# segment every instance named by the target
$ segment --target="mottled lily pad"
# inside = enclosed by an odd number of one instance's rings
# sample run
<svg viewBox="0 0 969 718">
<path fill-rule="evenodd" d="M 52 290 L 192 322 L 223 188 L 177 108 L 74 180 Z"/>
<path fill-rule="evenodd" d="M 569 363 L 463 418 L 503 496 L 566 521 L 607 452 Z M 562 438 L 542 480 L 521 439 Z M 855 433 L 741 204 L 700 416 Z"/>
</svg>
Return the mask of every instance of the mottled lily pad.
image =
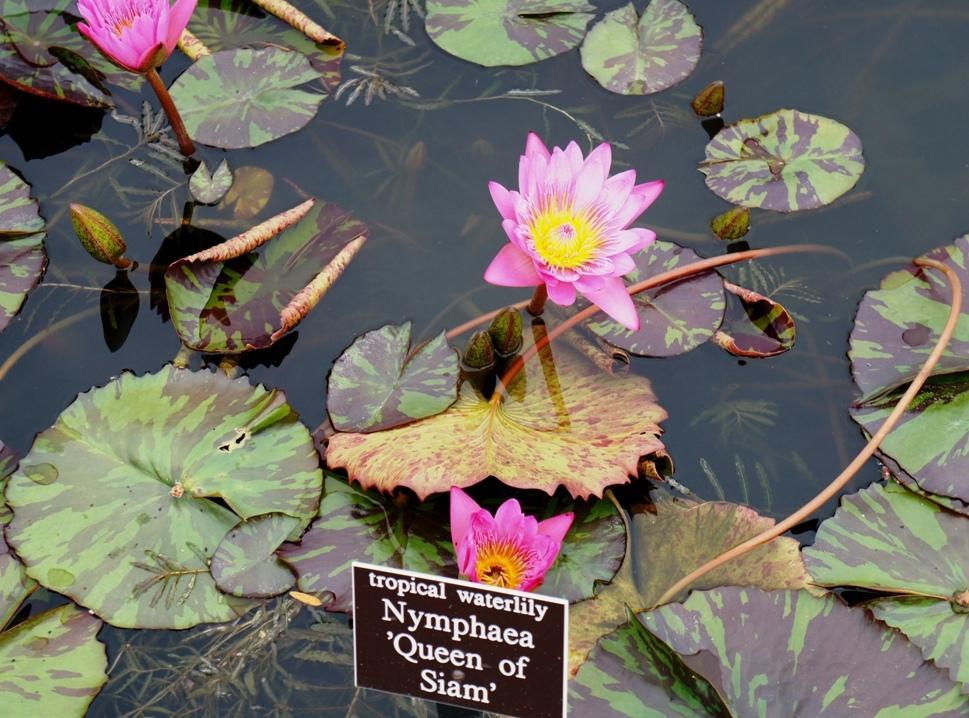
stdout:
<svg viewBox="0 0 969 718">
<path fill-rule="evenodd" d="M 661 91 L 679 83 L 691 74 L 699 62 L 702 44 L 702 31 L 687 7 L 677 0 L 650 0 L 640 18 L 632 2 L 606 14 L 589 32 L 581 48 L 582 67 L 605 88 L 613 92 L 626 95 L 645 95 Z"/>
<path fill-rule="evenodd" d="M 793 317 L 780 303 L 755 291 L 726 282 L 723 287 L 735 298 L 736 311 L 727 310 L 723 327 L 714 334 L 712 341 L 726 351 L 736 356 L 755 358 L 774 357 L 793 348 L 796 338 L 796 327 Z"/>
<path fill-rule="evenodd" d="M 945 669 L 969 691 L 969 519 L 949 512 L 895 484 L 876 485 L 844 498 L 834 517 L 822 523 L 813 546 L 804 550 L 806 567 L 818 584 L 831 587 L 848 586 L 865 588 L 896 595 L 877 599 L 866 604 L 876 617 L 899 630 L 922 649 L 923 655 Z"/>
<path fill-rule="evenodd" d="M 170 88 L 170 94 L 180 112 L 190 136 L 199 143 L 226 149 L 255 147 L 299 130 L 313 119 L 325 95 L 295 88 L 320 78 L 320 74 L 301 53 L 272 47 L 258 50 L 246 49 L 223 50 L 201 58 L 176 80 Z"/>
<path fill-rule="evenodd" d="M 290 589 L 296 583 L 292 572 L 275 556 L 275 551 L 300 524 L 299 518 L 278 513 L 260 515 L 250 520 L 241 522 L 224 536 L 212 558 L 210 570 L 218 588 L 225 593 L 244 598 L 262 598 L 278 595 Z"/>
<path fill-rule="evenodd" d="M 24 565 L 11 553 L 4 537 L 4 527 L 13 516 L 4 501 L 4 493 L 8 477 L 17 469 L 16 455 L 0 441 L 0 629 L 1 631 L 17 612 L 21 605 L 38 585 L 27 576 Z"/>
<path fill-rule="evenodd" d="M 637 473 L 638 458 L 661 450 L 659 423 L 667 414 L 656 402 L 649 381 L 639 376 L 610 377 L 567 347 L 556 345 L 553 350 L 545 349 L 516 376 L 505 395 L 487 400 L 467 381 L 460 386 L 458 400 L 443 413 L 404 426 L 370 434 L 338 433 L 330 438 L 325 457 L 330 468 L 346 468 L 351 478 L 366 487 L 388 492 L 399 486 L 406 486 L 422 497 L 449 490 L 451 486 L 467 487 L 493 475 L 512 487 L 554 492 L 561 484 L 575 497 L 598 495 L 609 485 L 625 483 Z"/>
<path fill-rule="evenodd" d="M 83 718 L 91 702 L 107 680 L 107 658 L 105 646 L 95 638 L 102 625 L 99 619 L 71 605 L 64 605 L 33 617 L 0 635 L 0 686 L 3 692 L 3 715 L 12 717 L 53 716 L 60 718 Z"/>
<path fill-rule="evenodd" d="M 606 317 L 588 321 L 587 326 L 606 341 L 641 356 L 672 356 L 688 352 L 710 339 L 720 326 L 724 315 L 725 299 L 723 280 L 714 270 L 637 294 L 634 299 L 640 321 L 640 330 L 633 332 Z M 637 268 L 625 277 L 633 283 L 664 272 L 699 261 L 699 257 L 691 250 L 666 241 L 656 241 L 633 257 Z"/>
<path fill-rule="evenodd" d="M 367 239 L 367 227 L 334 204 L 310 200 L 226 242 L 173 262 L 164 273 L 168 302 L 173 324 L 183 342 L 192 349 L 213 353 L 236 353 L 270 346 L 296 325 L 319 301 Z"/>
<path fill-rule="evenodd" d="M 705 159 L 698 167 L 706 176 L 706 184 L 717 195 L 734 204 L 783 212 L 811 209 L 829 204 L 854 186 L 865 169 L 861 140 L 849 128 L 831 119 L 785 108 L 754 119 L 745 119 L 724 128 L 707 144 Z"/>
<path fill-rule="evenodd" d="M 223 159 L 214 172 L 210 172 L 206 164 L 203 160 L 189 179 L 189 189 L 194 199 L 201 204 L 213 205 L 219 202 L 226 194 L 232 186 L 233 176 L 226 159 Z"/>
<path fill-rule="evenodd" d="M 411 323 L 398 326 L 388 325 L 359 336 L 335 362 L 328 379 L 327 410 L 333 426 L 340 431 L 373 432 L 404 424 L 442 412 L 456 401 L 459 364 L 456 350 L 450 347 L 443 332 L 418 348 L 411 349 Z"/>
<path fill-rule="evenodd" d="M 595 7 L 581 0 L 450 0 L 427 0 L 425 27 L 431 39 L 446 52 L 465 60 L 487 66 L 528 64 L 549 58 L 572 49 L 581 42 Z"/>
<path fill-rule="evenodd" d="M 947 676 L 931 663 L 924 663 L 918 649 L 897 633 L 871 620 L 863 610 L 848 608 L 833 596 L 815 597 L 805 591 L 780 590 L 767 592 L 752 588 L 729 587 L 695 593 L 683 604 L 670 604 L 639 616 L 646 628 L 679 653 L 686 664 L 713 684 L 737 718 L 760 718 L 773 715 L 788 715 L 795 705 L 797 714 L 814 718 L 843 718 L 852 714 L 869 718 L 955 718 L 966 715 L 967 699 Z"/>
<path fill-rule="evenodd" d="M 60 416 L 54 426 L 40 433 L 7 486 L 7 501 L 15 513 L 6 537 L 26 565 L 29 575 L 48 588 L 65 594 L 113 624 L 123 627 L 186 628 L 198 623 L 229 620 L 237 615 L 238 602 L 218 592 L 208 564 L 224 536 L 242 519 L 276 511 L 307 521 L 316 513 L 322 479 L 312 439 L 280 392 L 214 373 L 167 368 L 141 377 L 125 374 L 103 387 L 81 394 Z"/>
<path fill-rule="evenodd" d="M 29 292 L 37 285 L 46 267 L 47 258 L 43 243 L 45 232 L 45 223 L 39 214 L 38 202 L 30 196 L 29 186 L 5 164 L 0 163 L 0 332 L 4 329 L 19 311 Z"/>
</svg>

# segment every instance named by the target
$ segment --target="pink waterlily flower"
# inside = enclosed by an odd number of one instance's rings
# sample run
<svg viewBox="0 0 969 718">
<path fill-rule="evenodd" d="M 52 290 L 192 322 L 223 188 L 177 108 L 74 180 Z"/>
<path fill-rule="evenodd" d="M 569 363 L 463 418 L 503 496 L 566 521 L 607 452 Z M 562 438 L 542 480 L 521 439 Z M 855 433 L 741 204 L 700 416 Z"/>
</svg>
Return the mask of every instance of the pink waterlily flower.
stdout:
<svg viewBox="0 0 969 718">
<path fill-rule="evenodd" d="M 636 268 L 631 255 L 654 241 L 655 233 L 647 229 L 629 227 L 663 191 L 664 183 L 660 180 L 637 184 L 635 170 L 624 171 L 610 177 L 611 146 L 603 142 L 585 158 L 576 142 L 571 142 L 564 150 L 556 147 L 550 152 L 536 134 L 530 132 L 519 167 L 519 190 L 511 192 L 496 182 L 488 183 L 492 198 L 503 219 L 502 225 L 510 241 L 499 252 L 485 272 L 486 281 L 501 286 L 546 286 L 549 300 L 564 306 L 572 305 L 578 292 L 622 325 L 632 330 L 639 329 L 639 318 L 621 277 Z"/>
<path fill-rule="evenodd" d="M 172 53 L 196 6 L 197 0 L 178 0 L 172 5 L 166 0 L 78 0 L 78 11 L 85 21 L 78 23 L 77 28 L 85 36 L 110 60 L 128 71 L 143 74 L 161 65 Z"/>
<path fill-rule="evenodd" d="M 529 591 L 539 586 L 559 553 L 562 541 L 574 518 L 573 513 L 564 513 L 540 522 L 533 517 L 524 515 L 517 500 L 509 499 L 500 506 L 494 516 L 480 506 L 460 488 L 454 487 L 450 493 L 451 533 L 461 576 L 473 581 L 508 588 Z"/>
</svg>

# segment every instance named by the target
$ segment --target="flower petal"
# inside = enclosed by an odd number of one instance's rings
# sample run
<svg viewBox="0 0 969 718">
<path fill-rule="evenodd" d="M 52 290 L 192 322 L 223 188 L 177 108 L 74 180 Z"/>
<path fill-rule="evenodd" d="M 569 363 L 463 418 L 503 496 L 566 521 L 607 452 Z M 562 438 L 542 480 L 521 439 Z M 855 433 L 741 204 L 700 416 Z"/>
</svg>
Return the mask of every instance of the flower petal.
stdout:
<svg viewBox="0 0 969 718">
<path fill-rule="evenodd" d="M 548 537 L 560 545 L 574 520 L 574 513 L 568 512 L 549 518 L 538 523 L 538 532 Z"/>
<path fill-rule="evenodd" d="M 575 197 L 574 201 L 576 209 L 583 209 L 593 202 L 602 190 L 608 175 L 611 163 L 611 146 L 607 143 L 602 143 L 592 151 L 579 171 L 575 181 Z"/>
<path fill-rule="evenodd" d="M 516 219 L 515 208 L 515 199 L 512 193 L 500 184 L 492 181 L 488 185 L 491 196 L 496 207 L 503 218 L 512 220 Z"/>
<path fill-rule="evenodd" d="M 638 331 L 641 324 L 632 299 L 629 295 L 622 279 L 618 277 L 605 278 L 601 288 L 594 291 L 588 291 L 582 290 L 583 295 L 613 319 L 632 331 Z"/>
<path fill-rule="evenodd" d="M 165 42 L 166 50 L 170 56 L 177 43 L 188 22 L 196 8 L 197 0 L 177 0 L 170 8 L 166 40 Z"/>
<path fill-rule="evenodd" d="M 465 538 L 470 526 L 472 516 L 483 509 L 468 494 L 458 487 L 452 487 L 450 491 L 450 521 L 452 542 L 456 549 Z"/>
<path fill-rule="evenodd" d="M 576 298 L 576 290 L 573 283 L 551 279 L 546 282 L 547 293 L 549 299 L 556 304 L 562 306 L 569 306 L 573 304 Z"/>
<path fill-rule="evenodd" d="M 489 283 L 501 286 L 512 286 L 516 287 L 535 286 L 543 283 L 531 258 L 516 245 L 510 243 L 503 246 L 486 270 L 483 278 Z"/>
<path fill-rule="evenodd" d="M 500 536 L 507 536 L 510 534 L 516 537 L 521 532 L 523 523 L 526 519 L 522 511 L 520 504 L 516 499 L 512 498 L 503 502 L 499 507 L 494 516 L 495 525 Z"/>
<path fill-rule="evenodd" d="M 661 180 L 635 185 L 621 209 L 617 211 L 613 219 L 620 227 L 624 228 L 637 219 L 655 200 L 662 193 L 665 183 Z"/>
<path fill-rule="evenodd" d="M 541 157 L 547 162 L 550 158 L 551 154 L 546 146 L 536 133 L 530 132 L 527 137 L 525 152 L 525 156 L 530 157 Z"/>
<path fill-rule="evenodd" d="M 612 233 L 602 246 L 603 253 L 610 256 L 622 253 L 634 254 L 652 243 L 656 238 L 656 234 L 651 229 L 635 228 L 620 230 Z"/>
</svg>

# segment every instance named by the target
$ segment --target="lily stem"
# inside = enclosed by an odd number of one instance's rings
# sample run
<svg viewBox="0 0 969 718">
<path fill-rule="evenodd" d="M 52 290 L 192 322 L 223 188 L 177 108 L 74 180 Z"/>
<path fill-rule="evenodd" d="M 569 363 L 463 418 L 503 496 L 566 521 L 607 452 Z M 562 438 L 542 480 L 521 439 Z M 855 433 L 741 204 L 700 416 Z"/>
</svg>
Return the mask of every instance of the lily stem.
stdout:
<svg viewBox="0 0 969 718">
<path fill-rule="evenodd" d="M 146 74 L 149 83 L 158 97 L 178 142 L 181 153 L 186 157 L 190 157 L 196 152 L 195 147 L 188 133 L 177 109 L 163 81 L 155 68 L 151 68 Z"/>
<path fill-rule="evenodd" d="M 546 285 L 543 283 L 536 287 L 534 294 L 526 308 L 527 312 L 534 317 L 538 317 L 542 315 L 548 295 Z"/>
</svg>

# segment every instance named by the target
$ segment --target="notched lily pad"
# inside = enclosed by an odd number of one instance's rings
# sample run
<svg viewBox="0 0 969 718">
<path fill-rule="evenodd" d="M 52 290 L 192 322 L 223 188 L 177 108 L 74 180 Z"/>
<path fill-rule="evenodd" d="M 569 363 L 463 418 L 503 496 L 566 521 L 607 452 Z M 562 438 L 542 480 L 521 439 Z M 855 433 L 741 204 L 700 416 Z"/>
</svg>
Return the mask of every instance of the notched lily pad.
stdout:
<svg viewBox="0 0 969 718">
<path fill-rule="evenodd" d="M 232 186 L 233 178 L 232 172 L 229 168 L 227 160 L 223 159 L 212 174 L 203 160 L 189 179 L 189 189 L 194 199 L 201 204 L 213 205 L 219 202 L 226 194 Z"/>
<path fill-rule="evenodd" d="M 0 163 L 0 332 L 6 327 L 21 308 L 29 292 L 38 284 L 47 264 L 47 257 L 43 244 L 45 236 L 45 222 L 40 215 L 37 201 L 31 197 L 29 186 L 5 164 Z"/>
<path fill-rule="evenodd" d="M 779 355 L 793 348 L 796 338 L 796 327 L 793 317 L 780 303 L 754 291 L 725 281 L 724 287 L 739 306 L 737 311 L 727 311 L 723 327 L 714 334 L 712 341 L 730 354 L 750 358 L 764 358 Z"/>
<path fill-rule="evenodd" d="M 212 558 L 210 570 L 218 588 L 225 593 L 242 598 L 264 598 L 278 595 L 292 588 L 296 580 L 293 574 L 276 556 L 275 551 L 300 524 L 299 518 L 278 513 L 271 513 L 258 516 L 239 523 L 224 536 Z"/>
</svg>

